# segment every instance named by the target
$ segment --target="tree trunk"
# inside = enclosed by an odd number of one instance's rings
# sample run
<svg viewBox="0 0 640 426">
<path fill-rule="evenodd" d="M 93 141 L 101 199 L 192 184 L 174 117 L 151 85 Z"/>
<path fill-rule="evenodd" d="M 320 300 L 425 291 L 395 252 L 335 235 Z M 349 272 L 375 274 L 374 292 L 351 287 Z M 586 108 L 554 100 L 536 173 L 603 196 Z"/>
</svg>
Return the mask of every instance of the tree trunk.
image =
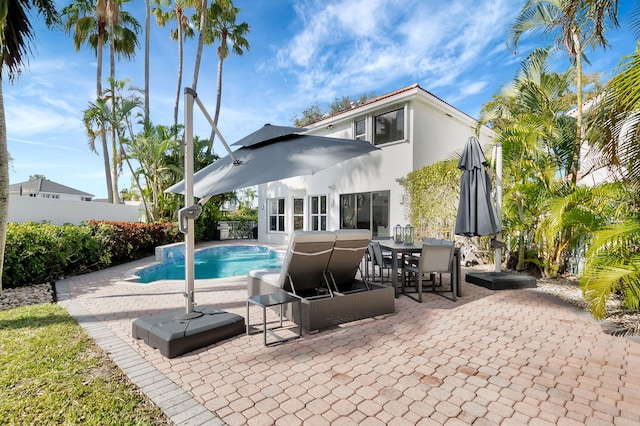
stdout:
<svg viewBox="0 0 640 426">
<path fill-rule="evenodd" d="M 120 199 L 118 185 L 119 170 L 121 161 L 118 149 L 115 123 L 116 121 L 116 104 L 115 81 L 115 58 L 114 33 L 114 28 L 113 21 L 110 19 L 109 26 L 109 31 L 110 73 L 111 103 L 111 121 L 112 119 L 111 128 L 112 156 L 113 168 L 112 172 L 113 202 L 115 204 L 120 204 Z"/>
<path fill-rule="evenodd" d="M 578 179 L 578 175 L 580 168 L 580 151 L 582 147 L 583 137 L 583 86 L 582 63 L 582 51 L 583 49 L 580 40 L 575 31 L 574 30 L 573 37 L 576 53 L 576 60 L 575 64 L 576 70 L 576 84 L 577 106 L 576 122 L 577 130 L 577 140 L 573 160 L 572 183 L 576 183 Z"/>
<path fill-rule="evenodd" d="M 100 136 L 103 153 L 103 159 L 105 170 L 105 174 L 107 189 L 107 198 L 109 203 L 113 203 L 113 191 L 111 177 L 111 169 L 110 158 L 105 128 L 103 126 Z M 98 98 L 102 97 L 102 85 L 101 81 L 102 75 L 103 50 L 104 42 L 104 28 L 100 28 L 99 30 L 97 52 L 97 75 L 96 79 L 97 83 L 97 92 L 96 97 Z"/>
<path fill-rule="evenodd" d="M 3 280 L 2 282 L 5 249 L 8 224 L 9 183 L 8 165 L 9 161 L 9 156 L 7 146 L 7 140 L 5 116 L 2 89 L 2 77 L 0 73 L 0 296 L 3 296 Z"/>
<path fill-rule="evenodd" d="M 197 84 L 202 54 L 204 42 L 204 34 L 206 25 L 207 13 L 207 0 L 201 0 L 201 11 L 199 33 L 197 49 L 195 61 L 192 88 L 195 92 L 197 89 Z"/>
<path fill-rule="evenodd" d="M 183 65 L 183 53 L 182 26 L 182 16 L 178 14 L 177 19 L 178 47 L 178 63 L 178 73 L 176 95 L 174 110 L 174 131 L 177 129 L 178 121 L 179 104 L 182 75 Z"/>
<path fill-rule="evenodd" d="M 145 0 L 146 6 L 145 36 L 145 57 L 144 80 L 145 80 L 144 87 L 144 119 L 145 125 L 148 125 L 150 120 L 149 95 L 149 66 L 150 58 L 149 60 L 150 44 L 150 19 L 151 15 L 150 2 L 152 0 Z"/>
<path fill-rule="evenodd" d="M 221 99 L 222 82 L 223 58 L 219 58 L 217 78 L 217 87 L 216 108 L 213 121 L 216 126 L 217 126 L 218 121 L 220 113 Z M 212 128 L 212 130 L 206 153 L 207 157 L 211 154 L 215 137 L 215 133 Z"/>
</svg>

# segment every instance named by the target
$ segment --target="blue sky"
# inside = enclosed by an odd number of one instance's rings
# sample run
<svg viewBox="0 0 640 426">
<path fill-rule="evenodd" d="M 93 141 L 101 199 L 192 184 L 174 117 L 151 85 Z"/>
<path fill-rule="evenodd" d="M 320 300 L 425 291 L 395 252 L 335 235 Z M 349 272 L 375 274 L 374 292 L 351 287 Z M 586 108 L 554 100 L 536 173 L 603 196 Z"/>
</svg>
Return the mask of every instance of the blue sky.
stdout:
<svg viewBox="0 0 640 426">
<path fill-rule="evenodd" d="M 348 96 L 353 98 L 372 93 L 380 95 L 415 83 L 472 117 L 477 117 L 481 106 L 515 75 L 521 61 L 532 48 L 540 46 L 540 38 L 523 36 L 517 55 L 505 48 L 506 33 L 525 0 L 464 0 L 442 1 L 403 0 L 235 0 L 234 4 L 242 10 L 237 21 L 250 23 L 251 31 L 247 38 L 252 48 L 241 57 L 232 55 L 224 62 L 222 104 L 218 128 L 230 144 L 266 124 L 291 125 L 291 118 L 315 102 L 325 109 L 337 97 Z M 14 158 L 10 168 L 10 183 L 26 181 L 30 175 L 41 174 L 52 180 L 104 198 L 107 194 L 102 157 L 89 151 L 81 114 L 95 98 L 96 58 L 87 47 L 76 53 L 70 37 L 60 31 L 48 31 L 38 18 L 31 18 L 37 37 L 28 69 L 16 83 L 3 85 L 9 153 Z M 150 109 L 154 124 L 171 124 L 177 84 L 177 44 L 169 39 L 169 28 L 158 28 L 152 21 Z M 584 71 L 603 73 L 603 82 L 609 79 L 621 57 L 634 51 L 636 40 L 628 24 L 632 1 L 621 1 L 619 18 L 622 28 L 607 34 L 611 48 L 588 53 L 591 64 Z M 215 108 L 217 61 L 214 47 L 205 48 L 196 92 L 212 116 Z M 130 85 L 144 87 L 144 37 L 141 33 L 139 53 L 134 61 L 117 63 L 117 79 L 130 79 Z M 196 39 L 185 42 L 183 86 L 192 86 Z M 194 133 L 206 139 L 210 131 L 204 118 L 197 110 L 194 115 Z M 144 1 L 135 0 L 124 8 L 144 24 Z M 563 51 L 554 54 L 552 68 L 558 71 L 565 71 L 570 64 Z M 130 175 L 126 172 L 120 180 L 120 187 L 131 187 Z M 108 58 L 106 50 L 103 75 L 108 75 Z M 214 150 L 221 156 L 226 153 L 217 143 Z M 59 8 L 69 3 L 55 2 Z M 181 107 L 179 120 L 184 121 Z"/>
</svg>

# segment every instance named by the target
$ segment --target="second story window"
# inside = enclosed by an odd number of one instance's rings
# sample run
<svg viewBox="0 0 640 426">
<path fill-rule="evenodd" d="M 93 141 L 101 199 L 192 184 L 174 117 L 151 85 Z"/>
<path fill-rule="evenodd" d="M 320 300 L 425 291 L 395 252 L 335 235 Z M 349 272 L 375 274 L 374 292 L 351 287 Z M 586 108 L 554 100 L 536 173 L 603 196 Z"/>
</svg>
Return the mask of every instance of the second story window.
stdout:
<svg viewBox="0 0 640 426">
<path fill-rule="evenodd" d="M 403 140 L 405 138 L 404 127 L 404 107 L 396 110 L 374 116 L 374 139 L 373 141 L 374 145 L 378 145 L 390 142 L 399 141 Z"/>
</svg>

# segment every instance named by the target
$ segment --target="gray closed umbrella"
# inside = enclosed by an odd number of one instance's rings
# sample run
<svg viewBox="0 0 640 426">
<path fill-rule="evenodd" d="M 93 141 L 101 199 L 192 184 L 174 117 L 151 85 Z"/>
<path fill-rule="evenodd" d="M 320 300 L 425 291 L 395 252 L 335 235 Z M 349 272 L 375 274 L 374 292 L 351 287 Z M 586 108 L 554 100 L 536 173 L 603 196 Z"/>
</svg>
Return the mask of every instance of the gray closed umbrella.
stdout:
<svg viewBox="0 0 640 426">
<path fill-rule="evenodd" d="M 469 237 L 495 235 L 501 232 L 501 224 L 491 197 L 492 187 L 491 181 L 486 169 L 487 161 L 477 138 L 472 136 L 468 139 L 457 167 L 463 171 L 460 186 L 460 197 L 455 229 L 455 234 Z"/>
<path fill-rule="evenodd" d="M 194 174 L 193 195 L 199 198 L 204 198 L 217 194 L 295 176 L 310 175 L 341 162 L 380 149 L 365 141 L 309 135 L 291 134 L 285 135 L 279 134 L 266 140 L 259 140 L 253 137 L 247 142 L 245 137 L 233 145 L 244 145 L 229 155 L 205 167 Z M 166 192 L 184 193 L 184 180 L 167 189 Z"/>
</svg>

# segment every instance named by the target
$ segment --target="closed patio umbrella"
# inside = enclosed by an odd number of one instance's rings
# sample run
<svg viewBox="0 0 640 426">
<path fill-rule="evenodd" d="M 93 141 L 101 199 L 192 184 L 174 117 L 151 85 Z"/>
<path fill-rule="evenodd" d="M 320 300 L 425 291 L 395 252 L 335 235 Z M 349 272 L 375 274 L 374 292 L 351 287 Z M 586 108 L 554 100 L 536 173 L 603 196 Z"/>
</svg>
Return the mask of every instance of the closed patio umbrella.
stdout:
<svg viewBox="0 0 640 426">
<path fill-rule="evenodd" d="M 536 279 L 527 275 L 510 273 L 501 271 L 502 249 L 505 245 L 500 241 L 501 235 L 501 216 L 502 148 L 501 143 L 495 143 L 496 177 L 496 201 L 495 206 L 492 200 L 492 186 L 490 177 L 486 169 L 487 162 L 479 142 L 476 137 L 470 137 L 465 147 L 458 166 L 463 172 L 460 185 L 460 198 L 455 230 L 455 234 L 469 237 L 480 236 L 495 236 L 491 241 L 491 245 L 495 250 L 495 272 L 482 272 L 470 271 L 465 274 L 465 281 L 495 290 L 503 289 L 532 288 L 536 287 Z"/>
<path fill-rule="evenodd" d="M 463 171 L 460 184 L 460 197 L 455 229 L 455 234 L 469 237 L 495 235 L 501 232 L 501 224 L 492 199 L 492 184 L 486 168 L 487 162 L 479 142 L 476 137 L 472 136 L 468 139 L 457 167 Z"/>
</svg>

